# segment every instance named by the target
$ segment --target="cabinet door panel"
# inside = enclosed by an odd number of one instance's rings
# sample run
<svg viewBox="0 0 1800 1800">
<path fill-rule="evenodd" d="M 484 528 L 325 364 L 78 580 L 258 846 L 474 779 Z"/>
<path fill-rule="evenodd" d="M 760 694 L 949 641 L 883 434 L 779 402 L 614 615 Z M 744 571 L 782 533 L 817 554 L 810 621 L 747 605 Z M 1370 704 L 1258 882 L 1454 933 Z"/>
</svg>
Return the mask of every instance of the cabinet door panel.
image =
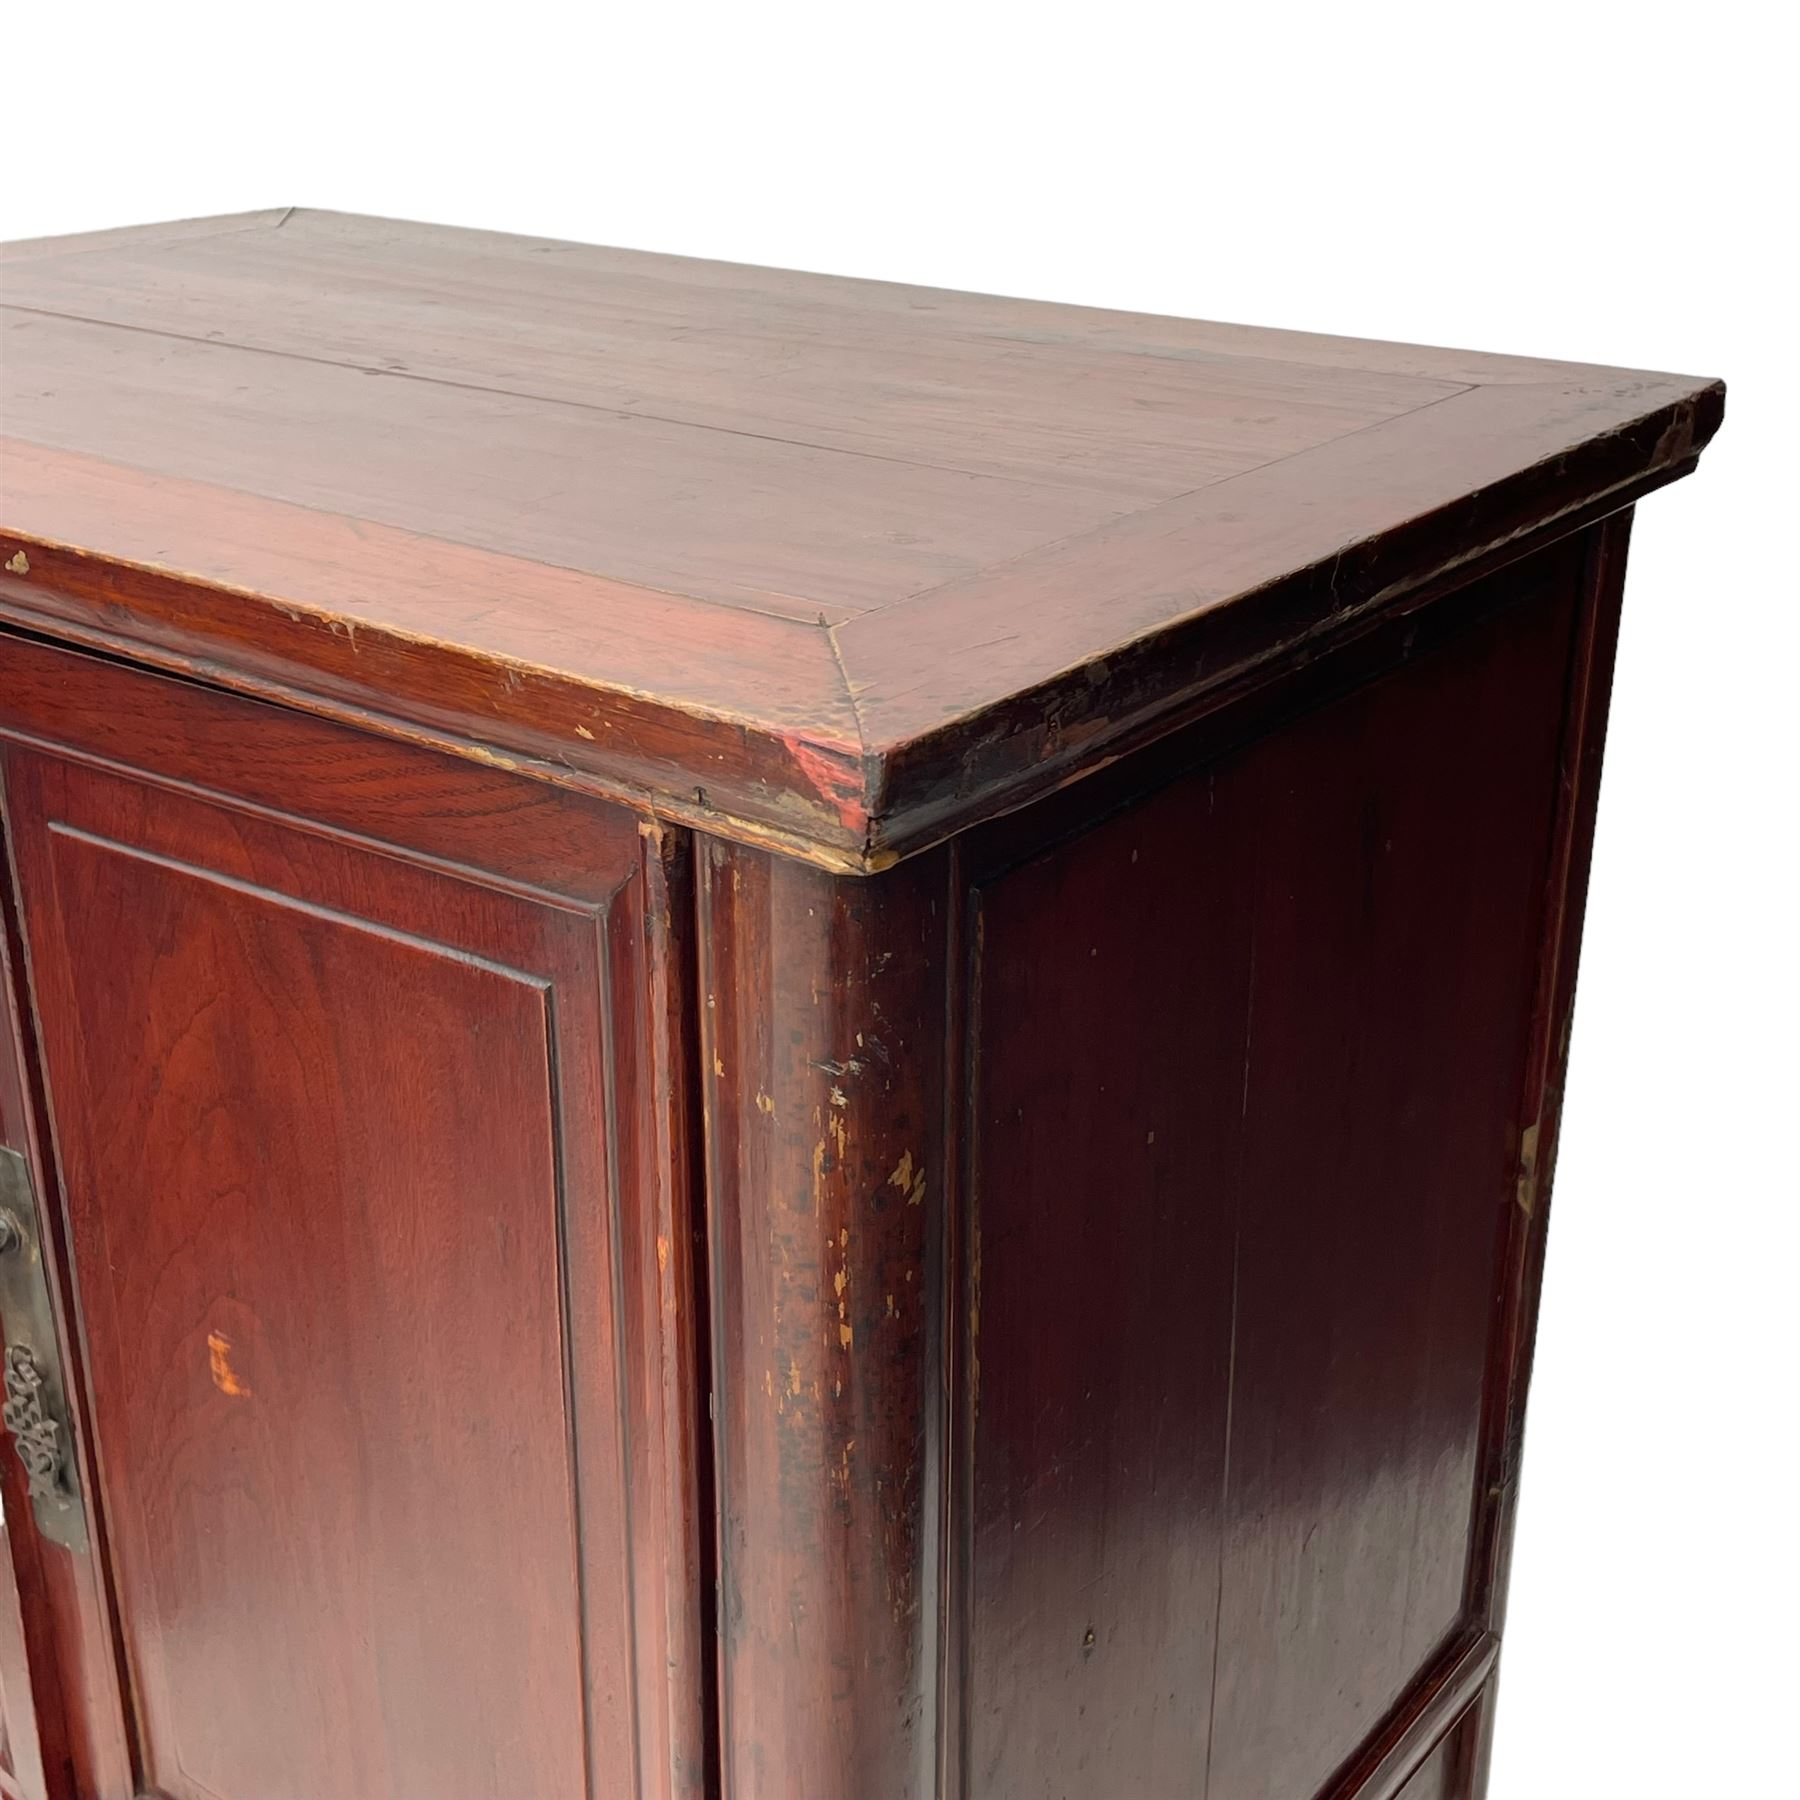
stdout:
<svg viewBox="0 0 1800 1800">
<path fill-rule="evenodd" d="M 174 1800 L 548 1800 L 634 1788 L 630 1598 L 606 1113 L 608 1024 L 597 918 L 53 757 L 14 750 L 8 761 L 9 815 L 75 1270 L 110 1553 L 147 1781 Z"/>
</svg>

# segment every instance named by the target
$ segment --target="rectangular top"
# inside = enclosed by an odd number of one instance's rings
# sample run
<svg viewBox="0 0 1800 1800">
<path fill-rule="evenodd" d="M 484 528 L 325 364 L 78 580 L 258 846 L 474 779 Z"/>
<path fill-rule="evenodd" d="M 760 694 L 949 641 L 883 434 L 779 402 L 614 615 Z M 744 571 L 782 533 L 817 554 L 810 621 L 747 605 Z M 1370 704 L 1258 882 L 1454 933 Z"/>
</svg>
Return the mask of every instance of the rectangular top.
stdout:
<svg viewBox="0 0 1800 1800">
<path fill-rule="evenodd" d="M 0 618 L 599 789 L 668 815 L 850 868 L 874 868 L 1167 728 L 1229 684 L 1435 582 L 1608 511 L 1689 467 L 1721 418 L 1722 387 L 1697 379 L 1122 314 L 292 209 L 4 246 L 0 267 Z"/>
</svg>

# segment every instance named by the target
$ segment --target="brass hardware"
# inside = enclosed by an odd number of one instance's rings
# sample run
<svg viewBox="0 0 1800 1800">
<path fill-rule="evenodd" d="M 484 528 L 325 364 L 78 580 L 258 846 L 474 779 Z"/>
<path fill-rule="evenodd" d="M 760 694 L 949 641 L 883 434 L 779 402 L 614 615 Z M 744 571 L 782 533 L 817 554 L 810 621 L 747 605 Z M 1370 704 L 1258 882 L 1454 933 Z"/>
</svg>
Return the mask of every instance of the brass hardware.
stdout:
<svg viewBox="0 0 1800 1800">
<path fill-rule="evenodd" d="M 68 1403 L 42 1255 L 38 1214 L 28 1164 L 17 1152 L 0 1146 L 0 1316 L 6 1345 L 3 1368 L 5 1403 L 0 1412 L 28 1478 L 35 1519 L 43 1536 L 76 1551 L 86 1551 L 85 1517 L 72 1450 Z"/>
<path fill-rule="evenodd" d="M 16 1451 L 26 1470 L 32 1499 L 55 1500 L 59 1495 L 65 1449 L 61 1427 L 47 1411 L 44 1402 L 44 1373 L 33 1353 L 22 1344 L 8 1348 L 4 1370 L 5 1402 L 0 1414 L 14 1438 Z"/>
</svg>

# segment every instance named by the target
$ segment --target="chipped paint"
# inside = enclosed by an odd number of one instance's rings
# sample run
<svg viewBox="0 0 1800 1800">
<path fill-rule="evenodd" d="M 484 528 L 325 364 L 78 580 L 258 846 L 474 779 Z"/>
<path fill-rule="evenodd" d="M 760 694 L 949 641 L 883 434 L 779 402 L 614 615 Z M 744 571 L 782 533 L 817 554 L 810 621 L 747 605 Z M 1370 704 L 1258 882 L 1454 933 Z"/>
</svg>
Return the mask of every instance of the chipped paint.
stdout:
<svg viewBox="0 0 1800 1800">
<path fill-rule="evenodd" d="M 215 1331 L 208 1334 L 209 1366 L 212 1383 L 220 1393 L 231 1398 L 251 1398 L 251 1391 L 239 1378 L 231 1364 L 232 1341 L 221 1332 Z"/>
<path fill-rule="evenodd" d="M 9 573 L 22 576 L 30 573 L 29 559 L 22 549 L 15 552 L 8 560 L 4 566 Z"/>
<path fill-rule="evenodd" d="M 922 1167 L 916 1168 L 910 1150 L 904 1152 L 899 1162 L 888 1178 L 888 1184 L 906 1193 L 908 1206 L 916 1206 L 922 1203 L 926 1185 L 926 1174 Z"/>
<path fill-rule="evenodd" d="M 754 1098 L 758 1110 L 766 1116 L 773 1117 L 775 1113 L 775 1106 L 771 1097 L 764 1091 L 759 1090 Z"/>
<path fill-rule="evenodd" d="M 1515 1196 L 1517 1205 L 1528 1219 L 1535 1213 L 1537 1200 L 1539 1147 L 1541 1135 L 1541 1123 L 1535 1122 L 1521 1134 L 1519 1162 Z"/>
<path fill-rule="evenodd" d="M 852 1350 L 854 1342 L 854 1329 L 849 1318 L 849 1299 L 850 1277 L 847 1264 L 836 1271 L 833 1277 L 833 1285 L 837 1299 L 838 1333 L 840 1347 L 846 1351 Z M 840 1233 L 839 1250 L 847 1255 L 848 1231 Z"/>
<path fill-rule="evenodd" d="M 866 837 L 871 820 L 861 760 L 842 753 L 834 753 L 799 737 L 786 737 L 782 739 L 794 762 L 811 787 L 834 813 L 845 831 Z"/>
</svg>

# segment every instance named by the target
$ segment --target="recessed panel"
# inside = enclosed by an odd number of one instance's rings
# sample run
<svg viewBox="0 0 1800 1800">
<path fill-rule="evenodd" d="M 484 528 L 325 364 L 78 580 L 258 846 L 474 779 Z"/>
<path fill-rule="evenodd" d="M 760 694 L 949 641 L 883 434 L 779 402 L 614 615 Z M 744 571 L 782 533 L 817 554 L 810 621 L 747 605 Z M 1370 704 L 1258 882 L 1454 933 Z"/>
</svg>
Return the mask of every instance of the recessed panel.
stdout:
<svg viewBox="0 0 1800 1800">
<path fill-rule="evenodd" d="M 1201 1792 L 1210 1732 L 1228 1423 L 1236 1164 L 1249 955 L 1231 826 L 1186 787 L 1001 880 L 982 896 L 976 1011 L 970 1369 L 975 1391 L 967 1800 L 1104 1800 Z"/>
<path fill-rule="evenodd" d="M 1571 596 L 1552 582 L 1436 654 L 1280 731 L 1218 774 L 1221 788 L 1241 791 L 1255 818 L 1255 971 L 1247 1034 L 1227 1547 L 1223 1572 L 1211 1794 L 1314 1794 L 1384 1719 L 1462 1620 L 1479 1469 L 1479 1440 L 1503 1220 L 1515 1201 L 1526 1043 L 1535 989 L 1570 644 Z"/>
<path fill-rule="evenodd" d="M 1030 1800 L 1315 1800 L 1431 1667 L 1464 1616 L 1499 1244 L 1517 1182 L 1518 1126 L 1571 644 L 1572 596 L 1557 561 L 1539 564 L 1514 605 L 1415 664 L 1294 720 L 980 887 L 973 951 L 967 1416 L 964 1749 L 966 1796 Z"/>
<path fill-rule="evenodd" d="M 114 1575 L 149 1779 L 175 1800 L 578 1800 L 597 1767 L 623 1792 L 632 1782 L 618 1449 L 569 1398 L 568 1356 L 604 1322 L 604 1193 L 591 1190 L 593 1154 L 564 1130 L 558 1062 L 581 1059 L 594 1029 L 557 1020 L 560 920 L 465 884 L 51 763 L 21 761 L 13 785 L 29 934 L 80 1292 Z M 566 1244 L 584 1297 L 566 1312 Z M 572 1001 L 593 1015 L 598 981 Z"/>
<path fill-rule="evenodd" d="M 1473 1790 L 1471 1784 L 1475 1758 L 1475 1721 L 1471 1718 L 1456 1726 L 1402 1789 L 1398 1800 L 1467 1800 Z"/>
</svg>

